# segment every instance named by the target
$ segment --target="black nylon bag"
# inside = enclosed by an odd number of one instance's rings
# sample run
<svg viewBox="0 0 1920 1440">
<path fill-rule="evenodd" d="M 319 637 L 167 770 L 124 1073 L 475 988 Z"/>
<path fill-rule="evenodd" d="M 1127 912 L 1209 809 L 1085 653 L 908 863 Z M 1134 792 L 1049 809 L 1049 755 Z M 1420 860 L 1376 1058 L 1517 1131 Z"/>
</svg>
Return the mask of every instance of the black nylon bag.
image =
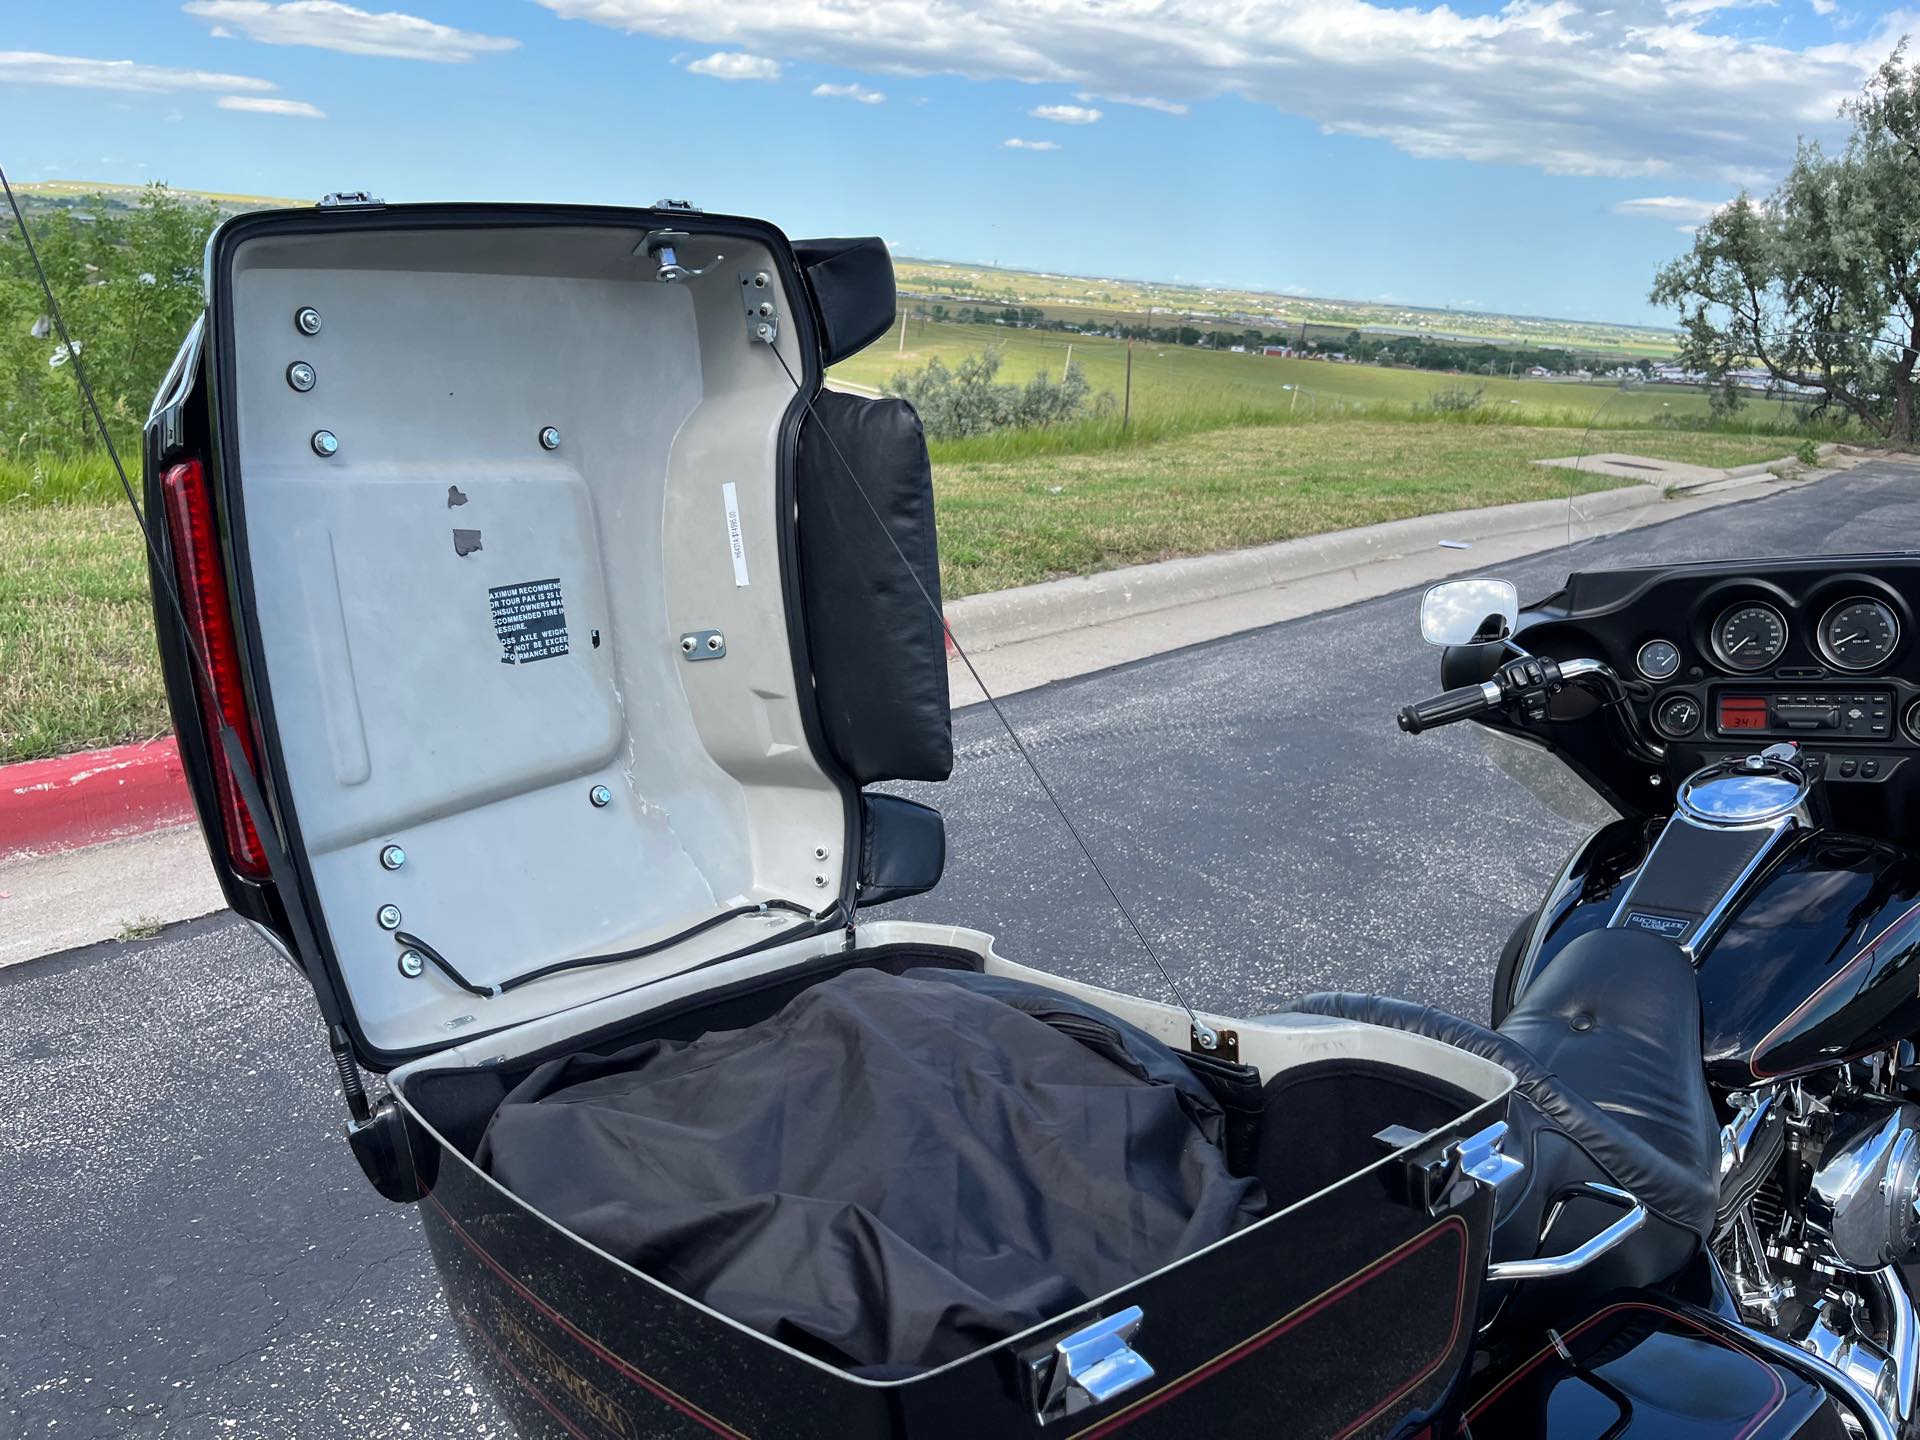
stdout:
<svg viewBox="0 0 1920 1440">
<path fill-rule="evenodd" d="M 861 968 L 809 988 L 767 1022 L 686 1042 L 652 1041 L 611 1056 L 574 1055 L 544 1065 L 511 1093 L 492 1119 L 477 1159 L 501 1183 L 561 1225 L 685 1294 L 797 1348 L 842 1366 L 892 1373 L 948 1362 L 1127 1284 L 1258 1219 L 1266 1203 L 1259 1183 L 1231 1175 L 1221 1145 L 1224 1117 L 1207 1089 L 1166 1046 L 1100 1010 L 1018 981 L 936 969 L 896 976 Z"/>
<path fill-rule="evenodd" d="M 802 425 L 798 455 L 797 494 L 801 582 L 817 704 L 828 746 L 849 776 L 858 784 L 887 780 L 944 781 L 952 770 L 951 726 L 930 459 L 918 415 L 904 400 L 866 398 L 823 389 Z"/>
</svg>

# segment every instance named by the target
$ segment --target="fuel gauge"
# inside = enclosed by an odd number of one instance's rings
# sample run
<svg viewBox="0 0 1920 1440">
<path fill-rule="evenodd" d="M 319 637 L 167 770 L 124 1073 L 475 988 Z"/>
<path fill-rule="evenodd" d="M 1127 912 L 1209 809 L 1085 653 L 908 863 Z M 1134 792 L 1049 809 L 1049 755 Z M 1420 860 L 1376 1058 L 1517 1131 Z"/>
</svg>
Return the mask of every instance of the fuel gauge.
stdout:
<svg viewBox="0 0 1920 1440">
<path fill-rule="evenodd" d="M 1703 706 L 1692 696 L 1681 692 L 1663 697 L 1656 706 L 1653 715 L 1653 723 L 1659 733 L 1668 739 L 1681 739 L 1692 733 L 1700 724 L 1703 717 Z"/>
<path fill-rule="evenodd" d="M 1661 681 L 1672 677 L 1679 669 L 1681 658 L 1679 650 L 1673 642 L 1663 639 L 1653 639 L 1641 646 L 1636 657 L 1636 666 L 1647 679 Z"/>
</svg>

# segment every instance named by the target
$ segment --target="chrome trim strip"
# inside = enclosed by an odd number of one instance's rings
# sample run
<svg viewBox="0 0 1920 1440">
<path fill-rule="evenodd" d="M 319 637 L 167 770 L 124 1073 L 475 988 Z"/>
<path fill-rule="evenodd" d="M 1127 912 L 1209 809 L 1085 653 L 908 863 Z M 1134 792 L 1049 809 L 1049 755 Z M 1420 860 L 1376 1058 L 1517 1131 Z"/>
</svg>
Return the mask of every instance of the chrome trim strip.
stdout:
<svg viewBox="0 0 1920 1440">
<path fill-rule="evenodd" d="M 1686 939 L 1676 942 L 1689 959 L 1696 958 L 1706 942 L 1723 923 L 1750 880 L 1777 853 L 1783 837 L 1799 826 L 1802 817 L 1791 813 L 1777 820 L 1754 825 L 1704 825 L 1676 812 L 1663 829 L 1618 905 L 1606 928 L 1621 928 L 1640 881 L 1655 862 L 1662 844 L 1677 824 L 1712 832 L 1747 830 L 1769 830 L 1768 839 L 1703 916 Z"/>
<path fill-rule="evenodd" d="M 1914 1304 L 1897 1265 L 1890 1265 L 1871 1273 L 1871 1278 L 1877 1281 L 1885 1294 L 1891 1316 L 1889 1347 L 1895 1371 L 1898 1417 L 1903 1425 L 1910 1421 L 1914 1412 L 1916 1389 L 1920 1384 L 1920 1325 L 1917 1321 Z"/>
<path fill-rule="evenodd" d="M 1899 1440 L 1888 1416 L 1857 1381 L 1814 1354 L 1788 1342 L 1704 1310 L 1687 1307 L 1686 1317 L 1739 1343 L 1749 1345 L 1840 1398 L 1868 1440 Z"/>
</svg>

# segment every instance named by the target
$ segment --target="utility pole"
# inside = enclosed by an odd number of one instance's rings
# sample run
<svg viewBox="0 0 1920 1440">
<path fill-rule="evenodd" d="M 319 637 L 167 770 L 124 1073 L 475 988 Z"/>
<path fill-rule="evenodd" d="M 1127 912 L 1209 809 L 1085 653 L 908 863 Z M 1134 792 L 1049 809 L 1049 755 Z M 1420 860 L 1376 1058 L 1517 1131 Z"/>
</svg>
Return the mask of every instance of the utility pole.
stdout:
<svg viewBox="0 0 1920 1440">
<path fill-rule="evenodd" d="M 1127 346 L 1124 399 L 1123 404 L 1123 431 L 1127 429 L 1130 421 L 1131 387 L 1133 368 L 1133 354 L 1134 342 L 1130 337 Z"/>
<path fill-rule="evenodd" d="M 1061 383 L 1065 383 L 1070 371 L 1073 342 L 1069 341 L 1066 348 L 1066 355 L 1063 367 Z"/>
<path fill-rule="evenodd" d="M 908 313 L 903 309 L 901 317 L 901 326 L 897 354 L 903 354 L 907 328 Z"/>
</svg>

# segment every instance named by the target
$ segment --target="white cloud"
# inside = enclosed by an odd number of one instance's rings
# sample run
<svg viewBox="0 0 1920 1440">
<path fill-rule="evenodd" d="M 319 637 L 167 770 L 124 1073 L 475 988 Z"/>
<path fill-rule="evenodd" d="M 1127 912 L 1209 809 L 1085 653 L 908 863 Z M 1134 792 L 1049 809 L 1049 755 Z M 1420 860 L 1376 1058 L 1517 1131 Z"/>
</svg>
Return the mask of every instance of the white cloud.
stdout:
<svg viewBox="0 0 1920 1440">
<path fill-rule="evenodd" d="M 822 84 L 815 86 L 811 93 L 815 97 L 848 99 L 865 105 L 875 105 L 884 102 L 886 98 L 885 93 L 867 89 L 856 83 L 836 84 Z"/>
<path fill-rule="evenodd" d="M 729 81 L 777 81 L 781 74 L 781 65 L 775 60 L 742 52 L 718 52 L 689 63 L 686 67 L 689 72 Z"/>
<path fill-rule="evenodd" d="M 1102 110 L 1082 106 L 1059 104 L 1038 106 L 1028 112 L 1030 117 L 1057 123 L 1079 125 L 1095 123 L 1102 118 Z"/>
<path fill-rule="evenodd" d="M 1052 140 L 1030 140 L 1019 138 L 1010 138 L 1003 142 L 1002 148 L 1044 152 L 1057 150 L 1061 147 Z"/>
<path fill-rule="evenodd" d="M 1690 232 L 1695 227 L 1704 223 L 1726 205 L 1727 201 L 1709 201 L 1677 196 L 1650 196 L 1620 201 L 1613 206 L 1614 213 L 1626 216 L 1659 219 L 1675 223 L 1682 229 Z"/>
<path fill-rule="evenodd" d="M 1121 94 L 1099 95 L 1083 90 L 1076 95 L 1076 99 L 1085 102 L 1104 100 L 1114 103 L 1157 111 L 1172 115 L 1185 116 L 1191 108 L 1186 104 L 1169 101 L 1150 96 L 1137 96 Z"/>
<path fill-rule="evenodd" d="M 326 119 L 325 112 L 308 102 L 277 98 L 226 96 L 220 98 L 217 103 L 220 109 L 298 118 Z"/>
<path fill-rule="evenodd" d="M 779 58 L 879 72 L 1065 85 L 1099 96 L 1155 97 L 1175 106 L 1232 94 L 1310 120 L 1329 132 L 1376 138 L 1416 156 L 1523 165 L 1558 173 L 1610 176 L 1683 175 L 1734 184 L 1736 177 L 1775 174 L 1791 159 L 1795 136 L 1835 127 L 1834 98 L 1852 91 L 1917 17 L 1902 10 L 1883 16 L 1865 41 L 1801 47 L 1716 31 L 1719 14 L 1686 13 L 1684 0 L 1513 0 L 1487 13 L 1465 13 L 1437 0 L 979 0 L 956 25 L 945 0 L 864 0 L 860 5 L 794 0 L 539 0 L 558 15 L 677 40 L 727 43 Z M 1752 123 L 1756 97 L 1764 97 L 1768 124 Z"/>
<path fill-rule="evenodd" d="M 1811 7 L 1815 14 L 1821 16 L 1829 16 L 1835 13 L 1838 8 L 1837 0 L 1810 0 Z"/>
<path fill-rule="evenodd" d="M 17 51 L 0 51 L 0 85 L 35 85 L 153 93 L 188 91 L 237 91 L 270 92 L 277 88 L 272 82 L 259 78 L 205 71 L 168 68 L 123 60 L 112 61 Z"/>
<path fill-rule="evenodd" d="M 334 0 L 190 0 L 182 7 L 185 12 L 215 22 L 214 33 L 238 34 L 260 43 L 318 48 L 350 54 L 453 63 L 472 61 L 479 55 L 517 49 L 519 40 L 466 31 L 401 12 L 371 12 Z"/>
</svg>

